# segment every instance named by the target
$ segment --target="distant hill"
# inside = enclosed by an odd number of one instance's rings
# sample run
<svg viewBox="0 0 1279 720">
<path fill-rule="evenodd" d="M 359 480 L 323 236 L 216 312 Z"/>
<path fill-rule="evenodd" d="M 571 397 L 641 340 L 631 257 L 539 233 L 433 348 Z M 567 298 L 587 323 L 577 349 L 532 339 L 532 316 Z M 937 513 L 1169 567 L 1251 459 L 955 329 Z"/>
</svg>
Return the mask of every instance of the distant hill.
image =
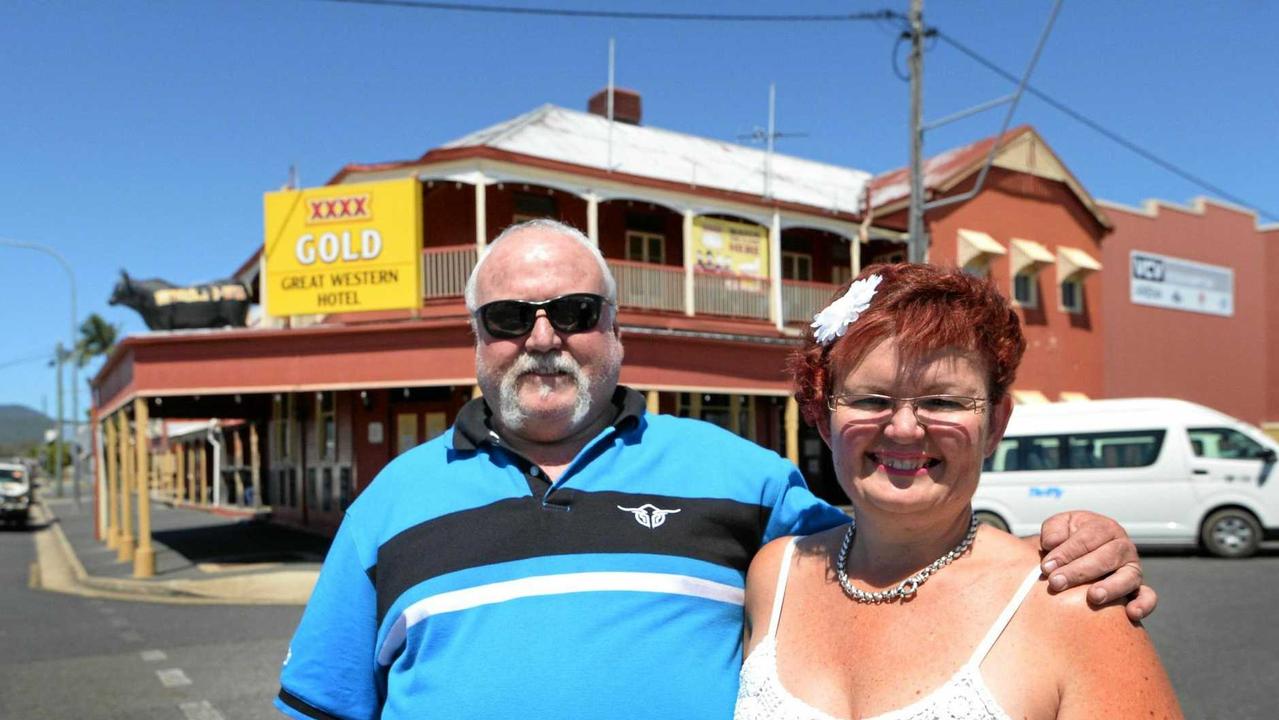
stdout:
<svg viewBox="0 0 1279 720">
<path fill-rule="evenodd" d="M 0 405 L 0 448 L 8 451 L 20 447 L 43 441 L 45 431 L 52 426 L 53 420 L 42 413 L 23 405 Z"/>
</svg>

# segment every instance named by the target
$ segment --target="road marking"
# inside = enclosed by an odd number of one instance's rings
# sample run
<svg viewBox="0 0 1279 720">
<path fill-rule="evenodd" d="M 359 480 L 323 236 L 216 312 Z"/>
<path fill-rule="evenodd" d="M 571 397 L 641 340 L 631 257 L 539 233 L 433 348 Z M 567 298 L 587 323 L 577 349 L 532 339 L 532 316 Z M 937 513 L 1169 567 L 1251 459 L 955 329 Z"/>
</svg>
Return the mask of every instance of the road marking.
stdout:
<svg viewBox="0 0 1279 720">
<path fill-rule="evenodd" d="M 170 688 L 180 686 L 191 685 L 192 681 L 188 678 L 182 669 L 178 668 L 170 668 L 172 669 L 158 670 L 156 673 L 163 685 Z"/>
<path fill-rule="evenodd" d="M 224 716 L 219 712 L 207 701 L 181 703 L 179 707 L 187 720 L 224 720 Z"/>
<path fill-rule="evenodd" d="M 115 608 L 107 605 L 100 605 L 96 608 L 101 614 L 108 615 L 114 614 L 117 610 Z"/>
<path fill-rule="evenodd" d="M 119 634 L 121 639 L 127 642 L 142 642 L 142 637 L 137 631 L 131 630 L 127 630 Z"/>
<path fill-rule="evenodd" d="M 166 660 L 167 656 L 165 652 L 157 649 L 145 650 L 141 652 L 141 657 L 143 661 L 150 662 L 156 662 Z"/>
<path fill-rule="evenodd" d="M 113 617 L 109 619 L 109 624 L 114 627 L 119 628 L 126 627 L 129 623 L 127 619 L 120 617 Z"/>
</svg>

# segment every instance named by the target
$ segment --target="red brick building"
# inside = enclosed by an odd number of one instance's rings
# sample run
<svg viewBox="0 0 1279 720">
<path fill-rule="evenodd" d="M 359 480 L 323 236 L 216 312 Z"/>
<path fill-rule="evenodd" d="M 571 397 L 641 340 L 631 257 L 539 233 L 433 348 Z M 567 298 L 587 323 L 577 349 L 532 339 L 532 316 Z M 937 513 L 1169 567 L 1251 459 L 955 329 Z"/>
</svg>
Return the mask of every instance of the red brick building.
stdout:
<svg viewBox="0 0 1279 720">
<path fill-rule="evenodd" d="M 1105 350 L 1105 394 L 1110 397 L 1159 396 L 1176 397 L 1200 403 L 1273 431 L 1279 428 L 1279 320 L 1279 284 L 1266 281 L 1279 266 L 1279 227 L 1259 228 L 1254 212 L 1199 197 L 1188 207 L 1150 200 L 1140 209 L 1105 203 L 1116 230 L 1104 243 L 1103 262 L 1112 271 L 1104 285 L 1102 300 L 1108 319 L 1103 333 Z"/>
</svg>

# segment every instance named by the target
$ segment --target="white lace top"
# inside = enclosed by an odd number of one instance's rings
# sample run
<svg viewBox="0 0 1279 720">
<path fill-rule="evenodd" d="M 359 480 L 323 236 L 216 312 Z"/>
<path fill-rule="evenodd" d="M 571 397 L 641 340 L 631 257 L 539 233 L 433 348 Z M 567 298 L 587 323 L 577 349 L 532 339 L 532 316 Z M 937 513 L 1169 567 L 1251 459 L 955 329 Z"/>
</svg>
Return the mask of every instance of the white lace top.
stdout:
<svg viewBox="0 0 1279 720">
<path fill-rule="evenodd" d="M 946 683 L 923 698 L 905 707 L 875 716 L 867 720 L 1010 720 L 984 683 L 980 671 L 980 665 L 1039 577 L 1040 569 L 1034 567 L 968 660 Z M 740 684 L 734 716 L 735 720 L 841 720 L 807 704 L 789 693 L 781 683 L 777 667 L 776 633 L 795 543 L 793 538 L 786 548 L 782 561 L 767 634 L 744 661 L 740 676 Z"/>
</svg>

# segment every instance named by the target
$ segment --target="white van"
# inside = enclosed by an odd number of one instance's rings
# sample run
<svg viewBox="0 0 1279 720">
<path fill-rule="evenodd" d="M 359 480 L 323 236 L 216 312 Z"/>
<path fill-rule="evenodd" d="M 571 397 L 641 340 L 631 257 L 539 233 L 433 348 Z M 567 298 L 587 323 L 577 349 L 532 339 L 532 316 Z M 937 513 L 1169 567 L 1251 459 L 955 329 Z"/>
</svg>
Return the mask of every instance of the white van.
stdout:
<svg viewBox="0 0 1279 720">
<path fill-rule="evenodd" d="M 1016 406 L 1004 439 L 987 462 L 972 505 L 980 520 L 1022 536 L 1037 533 L 1043 520 L 1060 511 L 1085 508 L 1117 519 L 1138 545 L 1198 545 L 1220 557 L 1244 557 L 1254 554 L 1263 540 L 1279 539 L 1279 479 L 1276 467 L 1279 444 L 1253 426 L 1204 406 L 1175 399 L 1123 399 Z"/>
</svg>

